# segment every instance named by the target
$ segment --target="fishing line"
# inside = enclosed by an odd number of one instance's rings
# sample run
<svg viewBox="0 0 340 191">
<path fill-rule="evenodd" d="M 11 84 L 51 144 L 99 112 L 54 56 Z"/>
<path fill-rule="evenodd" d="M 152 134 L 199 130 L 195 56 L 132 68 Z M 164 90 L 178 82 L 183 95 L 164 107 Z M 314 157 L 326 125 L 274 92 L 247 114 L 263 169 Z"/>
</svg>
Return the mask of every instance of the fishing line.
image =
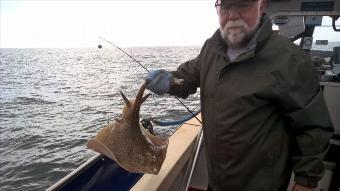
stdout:
<svg viewBox="0 0 340 191">
<path fill-rule="evenodd" d="M 121 51 L 126 55 L 130 57 L 132 59 L 137 63 L 149 73 L 150 71 L 137 60 L 125 51 L 113 43 L 102 37 L 100 37 L 98 38 L 110 44 Z M 177 99 L 181 105 L 183 105 L 188 112 L 201 124 L 202 124 L 202 121 L 195 115 L 194 114 L 180 99 L 176 96 L 175 95 L 175 99 Z M 101 47 L 102 49 L 102 45 L 98 45 L 99 50 Z"/>
<path fill-rule="evenodd" d="M 110 115 L 111 117 L 110 112 L 106 112 L 105 110 L 105 112 L 107 119 L 107 125 L 109 125 L 110 121 Z M 99 55 L 97 50 L 96 58 L 97 56 L 96 60 L 97 58 L 101 64 L 102 65 L 103 65 L 102 60 L 103 59 L 98 59 L 99 58 Z M 99 44 L 98 47 L 98 49 L 101 49 L 102 47 L 103 46 Z M 106 80 L 109 81 L 108 75 Z"/>
</svg>

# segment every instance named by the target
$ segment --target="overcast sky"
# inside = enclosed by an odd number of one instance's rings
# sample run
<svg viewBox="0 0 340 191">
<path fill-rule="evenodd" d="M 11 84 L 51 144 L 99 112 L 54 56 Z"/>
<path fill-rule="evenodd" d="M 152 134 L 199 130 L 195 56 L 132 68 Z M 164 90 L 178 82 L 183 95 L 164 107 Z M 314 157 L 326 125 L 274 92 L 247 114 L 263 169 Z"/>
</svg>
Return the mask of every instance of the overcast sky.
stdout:
<svg viewBox="0 0 340 191">
<path fill-rule="evenodd" d="M 190 0 L 186 1 L 182 0 L 150 0 L 152 1 L 139 0 L 135 1 L 129 0 L 120 1 L 116 0 L 104 0 L 100 1 L 82 0 L 70 0 L 66 1 L 58 0 L 1 0 L 0 13 L 0 48 L 22 48 L 26 47 L 37 48 L 46 48 L 93 47 L 97 46 L 100 42 L 98 37 L 103 37 L 121 46 L 146 46 L 197 45 L 201 46 L 207 38 L 211 36 L 218 27 L 218 20 L 213 0 Z M 334 36 L 333 41 L 337 38 Z"/>
</svg>

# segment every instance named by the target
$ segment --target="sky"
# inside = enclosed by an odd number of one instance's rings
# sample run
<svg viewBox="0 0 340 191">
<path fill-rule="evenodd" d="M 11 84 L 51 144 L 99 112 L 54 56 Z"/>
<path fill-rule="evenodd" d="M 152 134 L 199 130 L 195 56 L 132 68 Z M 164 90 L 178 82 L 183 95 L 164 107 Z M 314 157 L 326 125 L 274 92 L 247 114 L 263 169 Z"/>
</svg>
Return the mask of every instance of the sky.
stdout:
<svg viewBox="0 0 340 191">
<path fill-rule="evenodd" d="M 218 19 L 213 0 L 138 0 L 96 0 L 24 0 L 0 0 L 1 4 L 0 9 L 0 48 L 71 48 L 94 47 L 103 42 L 98 37 L 102 37 L 122 47 L 133 46 L 201 46 L 207 38 L 213 34 L 218 27 Z M 337 38 L 333 36 L 333 42 Z"/>
<path fill-rule="evenodd" d="M 137 1 L 127 0 L 123 1 L 113 0 L 92 1 L 90 0 L 70 0 L 66 1 L 58 0 L 1 0 L 0 23 L 1 26 L 0 47 L 57 47 L 92 47 L 97 45 L 100 36 L 121 46 L 153 46 L 176 45 L 202 45 L 207 38 L 209 38 L 218 27 L 218 19 L 214 5 L 214 1 L 210 0 L 187 1 L 179 0 L 172 0 L 168 1 L 158 0 L 145 1 L 141 0 Z"/>
</svg>

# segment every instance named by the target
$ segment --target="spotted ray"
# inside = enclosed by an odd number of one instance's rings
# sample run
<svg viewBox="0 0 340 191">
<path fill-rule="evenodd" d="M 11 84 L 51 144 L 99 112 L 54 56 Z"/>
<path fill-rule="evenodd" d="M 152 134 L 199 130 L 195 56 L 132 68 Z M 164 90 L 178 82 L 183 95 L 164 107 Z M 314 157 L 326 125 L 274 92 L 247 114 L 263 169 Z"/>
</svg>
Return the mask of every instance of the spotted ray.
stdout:
<svg viewBox="0 0 340 191">
<path fill-rule="evenodd" d="M 117 162 L 120 166 L 128 171 L 136 173 L 141 173 L 158 174 L 166 156 L 168 142 L 168 138 L 162 138 L 151 134 L 142 127 L 139 123 L 139 113 L 141 104 L 146 100 L 149 94 L 143 97 L 143 94 L 147 84 L 145 82 L 141 87 L 135 99 L 130 101 L 126 97 L 122 92 L 120 92 L 125 103 L 122 114 L 122 117 L 114 122 L 106 126 L 98 132 L 96 136 L 87 143 L 87 147 L 108 157 Z"/>
</svg>

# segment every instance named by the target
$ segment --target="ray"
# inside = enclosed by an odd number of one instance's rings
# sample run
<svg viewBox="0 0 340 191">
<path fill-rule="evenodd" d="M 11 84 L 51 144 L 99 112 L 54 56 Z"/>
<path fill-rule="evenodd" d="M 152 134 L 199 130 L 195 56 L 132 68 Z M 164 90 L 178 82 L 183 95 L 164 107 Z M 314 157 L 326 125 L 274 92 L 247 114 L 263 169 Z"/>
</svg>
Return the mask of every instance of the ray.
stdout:
<svg viewBox="0 0 340 191">
<path fill-rule="evenodd" d="M 87 147 L 108 157 L 116 162 L 123 168 L 128 171 L 136 173 L 143 173 L 158 174 L 166 156 L 168 142 L 168 138 L 164 138 L 152 135 L 139 124 L 139 116 L 141 104 L 148 98 L 149 94 L 143 96 L 147 84 L 145 82 L 141 87 L 135 99 L 133 100 L 128 100 L 125 95 L 121 92 L 125 104 L 123 111 L 122 117 L 118 120 L 106 126 L 99 131 L 96 136 L 87 143 Z"/>
</svg>

